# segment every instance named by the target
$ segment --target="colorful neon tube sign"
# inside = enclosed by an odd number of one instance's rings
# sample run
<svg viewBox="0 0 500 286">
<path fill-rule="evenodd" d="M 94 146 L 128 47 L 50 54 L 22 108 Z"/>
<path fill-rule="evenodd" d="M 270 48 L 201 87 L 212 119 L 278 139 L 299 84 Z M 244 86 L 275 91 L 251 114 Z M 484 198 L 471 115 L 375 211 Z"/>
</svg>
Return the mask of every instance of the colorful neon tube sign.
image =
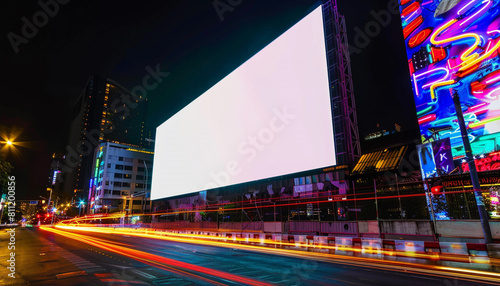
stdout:
<svg viewBox="0 0 500 286">
<path fill-rule="evenodd" d="M 474 155 L 485 154 L 500 150 L 500 0 L 483 0 L 461 1 L 448 11 L 435 17 L 436 10 L 442 1 L 435 0 L 425 1 L 401 1 L 401 15 L 409 67 L 420 129 L 423 143 L 430 142 L 440 139 L 450 138 L 454 158 L 463 157 L 464 153 L 459 129 L 449 89 L 456 89 L 459 93 L 471 142 Z"/>
</svg>

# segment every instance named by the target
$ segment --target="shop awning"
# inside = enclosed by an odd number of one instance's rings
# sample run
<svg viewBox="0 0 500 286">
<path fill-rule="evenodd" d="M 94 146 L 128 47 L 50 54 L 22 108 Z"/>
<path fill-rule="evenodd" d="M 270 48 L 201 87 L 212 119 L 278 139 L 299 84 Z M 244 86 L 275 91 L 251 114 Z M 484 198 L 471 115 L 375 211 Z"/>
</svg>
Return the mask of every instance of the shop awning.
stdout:
<svg viewBox="0 0 500 286">
<path fill-rule="evenodd" d="M 405 145 L 374 152 L 362 155 L 358 162 L 354 168 L 352 173 L 362 173 L 366 171 L 370 167 L 375 167 L 376 172 L 392 170 L 397 169 L 408 147 Z"/>
</svg>

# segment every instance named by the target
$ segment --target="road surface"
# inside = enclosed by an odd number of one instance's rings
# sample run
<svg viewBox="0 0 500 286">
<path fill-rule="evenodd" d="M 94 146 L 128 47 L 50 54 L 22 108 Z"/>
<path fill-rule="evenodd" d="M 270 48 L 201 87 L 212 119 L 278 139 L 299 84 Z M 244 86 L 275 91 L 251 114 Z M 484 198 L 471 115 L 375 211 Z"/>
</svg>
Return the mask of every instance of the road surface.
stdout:
<svg viewBox="0 0 500 286">
<path fill-rule="evenodd" d="M 2 251 L 0 251 L 1 270 L 0 285 L 191 285 L 353 285 L 444 285 L 448 286 L 475 285 L 498 285 L 498 283 L 474 280 L 472 276 L 432 272 L 424 273 L 409 267 L 390 267 L 377 263 L 330 259 L 314 260 L 305 253 L 303 258 L 245 249 L 222 247 L 119 235 L 101 234 L 62 230 L 56 233 L 35 228 L 20 228 L 16 228 L 15 271 L 15 278 L 9 277 L 7 243 L 10 235 L 3 229 L 0 235 Z"/>
</svg>

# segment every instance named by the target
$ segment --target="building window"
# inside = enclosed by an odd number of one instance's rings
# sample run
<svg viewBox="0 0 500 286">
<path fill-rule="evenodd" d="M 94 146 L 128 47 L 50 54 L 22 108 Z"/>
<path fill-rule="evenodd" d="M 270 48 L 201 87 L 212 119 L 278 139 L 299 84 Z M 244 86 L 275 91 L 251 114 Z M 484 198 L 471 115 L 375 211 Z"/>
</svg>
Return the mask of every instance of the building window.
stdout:
<svg viewBox="0 0 500 286">
<path fill-rule="evenodd" d="M 142 175 L 136 175 L 136 180 L 144 180 L 144 176 Z"/>
<path fill-rule="evenodd" d="M 144 172 L 145 168 L 144 170 L 144 167 L 138 167 L 137 171 L 138 169 L 138 172 Z"/>
<path fill-rule="evenodd" d="M 128 192 L 126 191 L 122 191 L 121 194 L 123 196 L 128 196 Z"/>
<path fill-rule="evenodd" d="M 124 170 L 128 171 L 132 171 L 133 170 L 133 166 L 124 166 Z"/>
<path fill-rule="evenodd" d="M 108 186 L 109 185 L 109 181 L 105 181 L 105 185 Z"/>
<path fill-rule="evenodd" d="M 137 188 L 144 188 L 144 184 L 140 183 L 136 183 L 135 186 Z"/>
<path fill-rule="evenodd" d="M 123 182 L 122 185 L 122 187 L 130 187 L 130 183 L 126 182 Z"/>
<path fill-rule="evenodd" d="M 312 183 L 318 183 L 318 175 L 313 175 L 312 178 Z"/>
<path fill-rule="evenodd" d="M 118 165 L 118 163 L 115 167 L 116 170 L 123 170 L 124 166 L 122 165 Z"/>
<path fill-rule="evenodd" d="M 112 194 L 114 195 L 116 195 L 120 196 L 121 192 L 122 191 L 113 191 Z"/>
<path fill-rule="evenodd" d="M 124 158 L 123 157 L 119 157 L 118 160 L 119 161 L 123 161 Z"/>
<path fill-rule="evenodd" d="M 114 182 L 113 186 L 116 187 L 121 187 L 122 185 L 122 183 L 120 182 Z"/>
<path fill-rule="evenodd" d="M 121 178 L 124 176 L 120 173 L 115 173 L 114 176 L 114 178 Z"/>
<path fill-rule="evenodd" d="M 123 174 L 123 178 L 126 179 L 131 179 L 132 178 L 132 174 Z"/>
<path fill-rule="evenodd" d="M 107 168 L 111 168 L 111 163 L 108 163 L 107 166 Z"/>
<path fill-rule="evenodd" d="M 312 183 L 312 179 L 311 176 L 306 176 L 305 179 L 305 184 L 311 184 Z"/>
</svg>

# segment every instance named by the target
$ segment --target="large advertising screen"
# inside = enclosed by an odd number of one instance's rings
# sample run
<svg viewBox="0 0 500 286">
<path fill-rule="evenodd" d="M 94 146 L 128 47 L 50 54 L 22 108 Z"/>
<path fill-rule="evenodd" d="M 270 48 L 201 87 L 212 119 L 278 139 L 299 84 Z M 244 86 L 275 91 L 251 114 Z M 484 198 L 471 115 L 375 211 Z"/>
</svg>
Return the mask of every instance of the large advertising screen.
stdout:
<svg viewBox="0 0 500 286">
<path fill-rule="evenodd" d="M 401 0 L 401 15 L 408 60 L 421 134 L 423 143 L 450 137 L 453 157 L 456 159 L 464 156 L 464 151 L 451 93 L 455 91 L 459 94 L 474 155 L 489 153 L 500 149 L 500 61 L 498 49 L 500 45 L 500 5 L 498 0 L 461 0 L 433 0 L 427 1 Z"/>
<path fill-rule="evenodd" d="M 308 15 L 188 105 L 157 128 L 156 137 L 152 187 L 152 199 L 163 198 L 305 171 L 335 165 L 336 161 L 324 32 L 322 10 L 318 7 Z"/>
</svg>

